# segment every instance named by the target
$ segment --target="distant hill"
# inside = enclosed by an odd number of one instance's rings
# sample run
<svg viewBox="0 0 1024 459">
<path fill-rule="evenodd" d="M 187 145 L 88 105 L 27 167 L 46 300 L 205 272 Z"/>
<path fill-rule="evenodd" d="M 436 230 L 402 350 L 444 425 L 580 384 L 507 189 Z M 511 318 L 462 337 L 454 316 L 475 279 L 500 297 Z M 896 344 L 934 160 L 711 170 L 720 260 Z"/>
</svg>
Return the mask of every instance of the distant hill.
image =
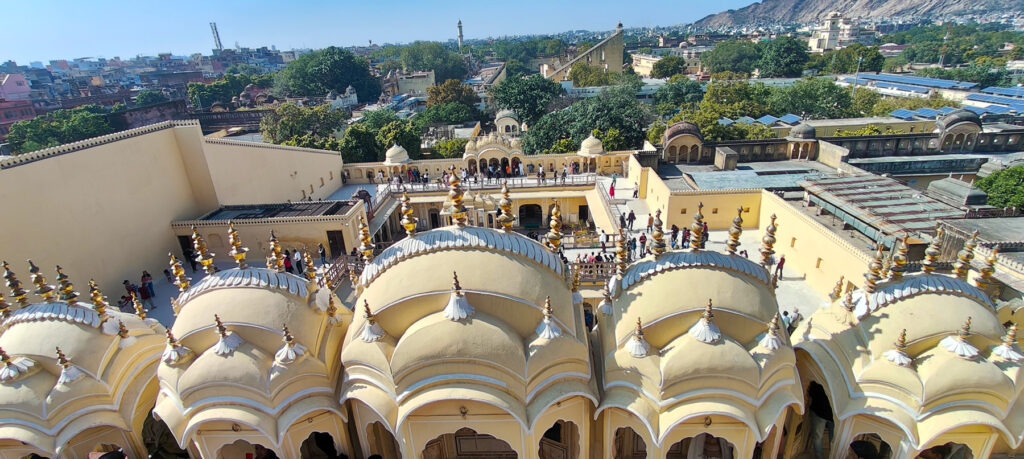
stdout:
<svg viewBox="0 0 1024 459">
<path fill-rule="evenodd" d="M 716 28 L 733 26 L 801 22 L 801 23 L 816 22 L 832 11 L 838 11 L 848 17 L 867 18 L 875 18 L 899 16 L 934 16 L 952 14 L 1000 12 L 1024 10 L 1024 0 L 765 0 L 737 10 L 731 10 L 708 16 L 694 23 L 698 27 Z"/>
</svg>

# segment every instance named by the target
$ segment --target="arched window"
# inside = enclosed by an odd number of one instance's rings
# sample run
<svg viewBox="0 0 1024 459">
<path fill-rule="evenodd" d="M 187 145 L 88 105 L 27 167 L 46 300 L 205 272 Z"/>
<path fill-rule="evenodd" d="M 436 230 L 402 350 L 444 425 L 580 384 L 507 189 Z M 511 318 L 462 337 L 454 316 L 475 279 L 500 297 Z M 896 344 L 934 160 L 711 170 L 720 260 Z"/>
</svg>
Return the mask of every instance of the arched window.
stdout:
<svg viewBox="0 0 1024 459">
<path fill-rule="evenodd" d="M 917 459 L 974 459 L 973 453 L 969 447 L 963 444 L 950 442 L 945 444 L 933 447 L 922 451 L 917 457 Z"/>
<path fill-rule="evenodd" d="M 576 425 L 572 422 L 559 420 L 546 430 L 539 442 L 538 458 L 542 459 L 577 459 L 579 456 L 579 433 Z"/>
<path fill-rule="evenodd" d="M 621 427 L 616 430 L 614 438 L 613 455 L 613 459 L 647 459 L 646 443 L 631 427 Z"/>
<path fill-rule="evenodd" d="M 707 433 L 703 433 L 694 437 L 686 438 L 670 446 L 665 459 L 682 459 L 706 457 L 710 457 L 728 459 L 734 458 L 734 454 L 735 446 L 723 438 L 714 436 Z"/>
<path fill-rule="evenodd" d="M 439 459 L 458 459 L 476 457 L 484 457 L 490 459 L 516 459 L 518 456 L 508 443 L 489 434 L 480 434 L 469 428 L 462 428 L 453 433 L 447 433 L 435 438 L 427 443 L 422 454 L 424 458 Z"/>
<path fill-rule="evenodd" d="M 878 435 L 873 433 L 858 435 L 849 446 L 847 457 L 854 457 L 860 459 L 891 459 L 892 455 L 891 447 Z"/>
</svg>

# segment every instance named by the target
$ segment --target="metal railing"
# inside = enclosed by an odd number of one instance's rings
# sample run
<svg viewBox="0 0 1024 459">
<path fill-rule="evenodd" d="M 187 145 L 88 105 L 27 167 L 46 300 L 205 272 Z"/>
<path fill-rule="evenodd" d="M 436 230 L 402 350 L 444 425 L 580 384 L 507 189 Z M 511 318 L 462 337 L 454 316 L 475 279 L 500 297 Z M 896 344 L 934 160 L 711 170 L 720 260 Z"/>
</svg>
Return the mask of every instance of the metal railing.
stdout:
<svg viewBox="0 0 1024 459">
<path fill-rule="evenodd" d="M 603 282 L 616 273 L 616 262 L 602 262 L 571 262 L 570 265 L 573 269 L 578 269 L 580 273 L 580 278 L 581 282 Z"/>
<path fill-rule="evenodd" d="M 505 182 L 510 189 L 532 188 L 556 186 L 580 186 L 595 185 L 597 181 L 597 175 L 592 173 L 568 175 L 564 181 L 561 176 L 542 179 L 536 177 L 480 178 L 471 175 L 461 182 L 461 187 L 465 190 L 477 190 L 500 189 Z M 447 191 L 449 187 L 448 183 L 438 179 L 427 183 L 407 181 L 401 184 L 389 183 L 385 185 L 379 185 L 377 189 L 378 195 L 382 194 L 382 189 L 392 193 L 438 192 Z"/>
<path fill-rule="evenodd" d="M 341 255 L 331 260 L 329 266 L 322 277 L 320 286 L 323 287 L 325 282 L 329 285 L 334 286 L 338 285 L 338 282 L 348 276 L 350 270 L 354 270 L 358 274 L 364 269 L 364 262 L 357 256 Z"/>
</svg>

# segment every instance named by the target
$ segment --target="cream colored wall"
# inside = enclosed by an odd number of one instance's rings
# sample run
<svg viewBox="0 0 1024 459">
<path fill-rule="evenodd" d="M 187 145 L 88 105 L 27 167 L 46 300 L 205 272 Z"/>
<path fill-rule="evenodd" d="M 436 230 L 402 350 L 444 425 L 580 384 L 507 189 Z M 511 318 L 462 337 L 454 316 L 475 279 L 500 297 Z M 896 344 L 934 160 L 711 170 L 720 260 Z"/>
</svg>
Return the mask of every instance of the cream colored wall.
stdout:
<svg viewBox="0 0 1024 459">
<path fill-rule="evenodd" d="M 826 141 L 818 141 L 818 161 L 821 163 L 834 168 L 839 168 L 844 162 L 844 159 L 850 154 L 848 149 Z"/>
<path fill-rule="evenodd" d="M 341 186 L 340 174 L 342 167 L 341 156 L 334 152 L 257 143 L 214 139 L 204 139 L 203 148 L 220 205 L 297 201 L 311 196 L 314 200 L 328 197 Z"/>
<path fill-rule="evenodd" d="M 521 424 L 510 415 L 502 410 L 484 403 L 466 400 L 449 400 L 430 404 L 413 412 L 401 427 L 402 458 L 420 458 L 427 442 L 447 433 L 453 433 L 464 427 L 472 429 L 478 433 L 491 435 L 509 444 L 519 457 L 526 458 L 533 457 L 527 454 L 532 448 L 527 442 L 527 436 Z M 464 417 L 459 413 L 462 407 L 466 408 L 467 413 Z"/>
<path fill-rule="evenodd" d="M 649 167 L 645 173 L 641 173 L 641 179 L 646 175 L 646 187 L 641 189 L 641 197 L 645 197 L 645 202 L 651 211 L 662 210 L 662 218 L 666 230 L 674 224 L 683 229 L 691 226 L 699 203 L 705 204 L 702 213 L 710 230 L 728 229 L 737 214 L 737 208 L 743 207 L 745 211 L 743 215 L 743 228 L 754 228 L 759 225 L 760 219 L 761 190 L 716 190 L 672 191 Z M 635 170 L 640 168 L 630 166 L 631 180 Z"/>
<path fill-rule="evenodd" d="M 101 445 L 115 445 L 121 448 L 131 457 L 138 457 L 145 450 L 140 438 L 133 434 L 108 426 L 102 426 L 89 429 L 77 435 L 68 442 L 62 451 L 61 457 L 72 459 L 87 459 L 90 453 L 94 451 Z"/>
<path fill-rule="evenodd" d="M 786 259 L 786 266 L 806 275 L 805 281 L 817 292 L 824 296 L 831 292 L 835 284 L 841 276 L 857 285 L 862 283 L 863 275 L 870 260 L 869 256 L 841 238 L 830 229 L 817 222 L 793 206 L 803 205 L 799 202 L 788 202 L 765 190 L 762 194 L 760 210 L 760 220 L 762 229 L 769 221 L 770 215 L 775 214 L 777 219 L 776 243 L 774 247 L 777 258 L 784 255 Z"/>
<path fill-rule="evenodd" d="M 583 165 L 589 160 L 574 153 L 567 154 L 537 155 L 524 155 L 518 154 L 505 156 L 510 159 L 514 156 L 520 159 L 524 165 L 524 172 L 529 175 L 528 165 L 533 164 L 536 172 L 537 168 L 544 167 L 546 171 L 552 168 L 560 175 L 562 167 L 574 162 Z M 461 158 L 444 159 L 416 160 L 404 165 L 406 170 L 413 169 L 429 173 L 431 181 L 434 182 L 453 166 L 460 170 L 468 167 L 468 161 Z M 355 163 L 345 164 L 342 168 L 347 174 L 347 183 L 371 183 L 366 177 L 366 171 L 372 171 L 375 177 L 378 171 L 384 172 L 385 177 L 390 177 L 391 172 L 402 167 L 386 166 L 381 162 Z M 633 150 L 609 152 L 596 159 L 598 173 L 608 175 L 614 173 L 623 174 L 622 162 L 632 157 Z M 482 154 L 481 158 L 502 157 L 502 155 Z"/>
</svg>

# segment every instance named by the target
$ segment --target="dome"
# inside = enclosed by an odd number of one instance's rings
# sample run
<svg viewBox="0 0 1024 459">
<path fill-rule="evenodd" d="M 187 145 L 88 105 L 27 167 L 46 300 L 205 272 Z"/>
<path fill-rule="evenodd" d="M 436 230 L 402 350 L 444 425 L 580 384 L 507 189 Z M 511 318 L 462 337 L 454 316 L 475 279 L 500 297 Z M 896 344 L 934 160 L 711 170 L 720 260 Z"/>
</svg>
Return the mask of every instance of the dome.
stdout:
<svg viewBox="0 0 1024 459">
<path fill-rule="evenodd" d="M 180 445 L 186 445 L 208 419 L 218 418 L 253 427 L 251 419 L 283 419 L 306 409 L 307 400 L 332 393 L 336 375 L 340 370 L 338 352 L 352 314 L 333 293 L 306 278 L 272 269 L 245 266 L 207 274 L 176 299 L 177 318 L 172 329 L 173 345 L 170 337 L 157 373 L 162 390 L 154 412 L 166 422 Z M 318 408 L 341 413 L 331 397 Z M 214 406 L 205 402 L 212 398 L 228 398 L 229 402 Z M 168 353 L 173 349 L 181 350 L 178 355 Z M 272 436 L 270 440 L 276 444 L 281 440 Z"/>
<path fill-rule="evenodd" d="M 801 123 L 794 127 L 790 130 L 789 137 L 793 138 L 802 139 L 812 139 L 816 138 L 816 132 L 814 127 L 806 123 Z"/>
<path fill-rule="evenodd" d="M 518 116 L 513 110 L 505 109 L 497 112 L 495 118 L 496 121 L 505 118 L 510 118 L 514 120 L 518 123 L 520 121 Z"/>
<path fill-rule="evenodd" d="M 971 111 L 963 109 L 958 109 L 938 119 L 935 126 L 941 131 L 945 131 L 956 125 L 963 123 L 971 123 L 975 125 L 980 129 L 982 125 L 979 115 Z"/>
<path fill-rule="evenodd" d="M 676 137 L 682 135 L 691 135 L 698 138 L 703 143 L 703 138 L 699 128 L 693 123 L 686 121 L 679 121 L 669 126 L 665 131 L 662 137 L 662 145 L 666 144 Z"/>
<path fill-rule="evenodd" d="M 604 154 L 603 146 L 601 141 L 592 134 L 582 141 L 578 154 L 579 156 L 599 156 Z"/>
<path fill-rule="evenodd" d="M 60 273 L 60 289 L 45 285 L 45 279 L 39 276 L 40 283 L 51 289 L 38 304 L 11 305 L 0 324 L 0 356 L 4 361 L 0 366 L 0 415 L 7 426 L 0 435 L 0 439 L 20 441 L 48 455 L 60 456 L 86 454 L 68 445 L 82 443 L 76 436 L 95 426 L 120 432 L 142 422 L 147 413 L 136 409 L 138 405 L 153 404 L 152 395 L 146 395 L 155 388 L 154 379 L 166 330 L 157 321 L 118 311 L 104 303 L 101 292 L 95 297 L 96 305 L 81 301 L 67 277 Z"/>
<path fill-rule="evenodd" d="M 396 143 L 386 151 L 384 165 L 393 165 L 406 164 L 411 161 L 406 149 Z"/>
</svg>

